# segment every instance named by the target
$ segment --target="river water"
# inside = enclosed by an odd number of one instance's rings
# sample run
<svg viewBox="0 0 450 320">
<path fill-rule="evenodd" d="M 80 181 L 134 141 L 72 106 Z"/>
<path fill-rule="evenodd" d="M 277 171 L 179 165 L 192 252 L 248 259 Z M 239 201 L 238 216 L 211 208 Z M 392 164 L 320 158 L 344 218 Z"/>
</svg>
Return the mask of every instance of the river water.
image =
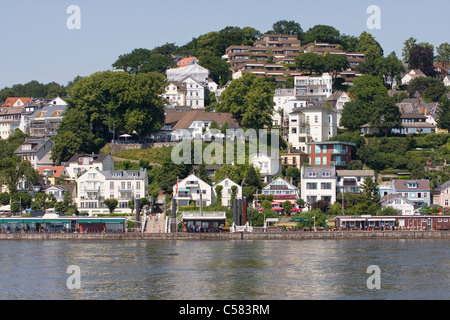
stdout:
<svg viewBox="0 0 450 320">
<path fill-rule="evenodd" d="M 280 300 L 319 299 L 323 300 L 352 299 L 419 299 L 423 300 L 450 299 L 450 240 L 293 240 L 217 241 L 176 240 L 100 241 L 26 241 L 6 240 L 0 244 L 0 300 L 20 299 L 97 300 L 206 300 Z M 367 282 L 374 275 L 378 276 L 379 288 L 369 288 Z M 368 271 L 369 266 L 376 266 L 380 269 L 376 275 Z M 68 279 L 79 287 L 69 288 Z M 76 266 L 78 273 L 73 273 L 69 266 Z"/>
</svg>

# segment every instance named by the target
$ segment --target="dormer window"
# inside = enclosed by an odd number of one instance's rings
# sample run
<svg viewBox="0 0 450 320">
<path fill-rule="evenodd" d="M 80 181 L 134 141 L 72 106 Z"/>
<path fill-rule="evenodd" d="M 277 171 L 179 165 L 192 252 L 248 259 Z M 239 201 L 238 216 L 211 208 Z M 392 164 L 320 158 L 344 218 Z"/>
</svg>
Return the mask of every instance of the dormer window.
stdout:
<svg viewBox="0 0 450 320">
<path fill-rule="evenodd" d="M 408 188 L 417 188 L 417 183 L 413 182 L 409 183 L 408 184 Z"/>
</svg>

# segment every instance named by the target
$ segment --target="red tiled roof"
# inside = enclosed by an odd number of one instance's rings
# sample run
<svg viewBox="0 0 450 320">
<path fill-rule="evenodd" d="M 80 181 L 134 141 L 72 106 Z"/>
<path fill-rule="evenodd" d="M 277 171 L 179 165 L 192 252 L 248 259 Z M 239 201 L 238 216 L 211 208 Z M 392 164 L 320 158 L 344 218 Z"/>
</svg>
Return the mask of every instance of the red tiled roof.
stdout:
<svg viewBox="0 0 450 320">
<path fill-rule="evenodd" d="M 53 171 L 53 175 L 52 176 L 56 178 L 59 178 L 63 172 L 65 168 L 64 166 L 48 166 L 44 167 L 40 167 L 38 168 L 38 172 L 41 176 L 43 174 L 44 170 L 51 170 Z"/>
<path fill-rule="evenodd" d="M 181 59 L 177 64 L 178 67 L 182 67 L 187 66 L 195 59 L 197 58 L 193 57 L 189 57 L 187 58 Z"/>
<path fill-rule="evenodd" d="M 12 107 L 19 99 L 24 105 L 27 103 L 31 103 L 33 102 L 31 98 L 25 97 L 8 97 L 4 102 L 2 106 L 3 107 Z"/>
</svg>

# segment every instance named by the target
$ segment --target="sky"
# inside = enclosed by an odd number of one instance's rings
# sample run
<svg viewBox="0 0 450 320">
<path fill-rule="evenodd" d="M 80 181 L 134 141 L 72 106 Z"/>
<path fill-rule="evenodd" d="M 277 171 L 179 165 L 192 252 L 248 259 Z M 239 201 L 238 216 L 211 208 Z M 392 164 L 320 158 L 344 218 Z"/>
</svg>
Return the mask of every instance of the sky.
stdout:
<svg viewBox="0 0 450 320">
<path fill-rule="evenodd" d="M 277 1 L 257 0 L 174 0 L 164 1 L 142 0 L 0 0 L 0 39 L 2 43 L 0 54 L 0 89 L 35 80 L 45 84 L 53 81 L 65 85 L 77 76 L 87 76 L 98 71 L 111 70 L 111 66 L 121 54 L 126 54 L 137 48 L 152 49 L 168 42 L 181 46 L 194 38 L 212 31 L 218 31 L 228 26 L 252 27 L 264 33 L 272 28 L 273 23 L 282 20 L 293 20 L 299 23 L 304 31 L 318 24 L 332 25 L 343 34 L 358 36 L 364 31 L 371 33 L 383 48 L 386 55 L 394 51 L 400 58 L 404 41 L 413 36 L 420 42 L 428 42 L 437 47 L 442 43 L 450 41 L 447 13 L 450 8 L 450 0 L 308 0 L 283 0 Z M 380 10 L 379 29 L 370 29 L 367 23 L 373 16 L 374 12 L 366 12 L 370 5 L 376 5 Z M 66 24 L 73 25 L 74 11 L 67 11 L 72 4 L 79 7 L 79 29 L 70 29 Z"/>
</svg>

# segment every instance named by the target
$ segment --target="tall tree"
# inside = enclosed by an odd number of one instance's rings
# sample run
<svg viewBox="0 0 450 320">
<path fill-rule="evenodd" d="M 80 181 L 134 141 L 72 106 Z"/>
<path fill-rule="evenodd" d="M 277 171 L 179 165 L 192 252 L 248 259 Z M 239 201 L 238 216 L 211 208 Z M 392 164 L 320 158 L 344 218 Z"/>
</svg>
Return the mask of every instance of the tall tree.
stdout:
<svg viewBox="0 0 450 320">
<path fill-rule="evenodd" d="M 332 26 L 324 25 L 316 25 L 311 28 L 304 34 L 303 41 L 304 44 L 312 43 L 314 42 L 325 43 L 340 44 L 340 32 Z"/>
<path fill-rule="evenodd" d="M 271 30 L 266 33 L 271 34 L 280 34 L 293 35 L 297 35 L 298 40 L 301 40 L 303 36 L 303 29 L 302 29 L 300 24 L 292 20 L 289 21 L 285 20 L 281 20 L 274 23 Z"/>
<path fill-rule="evenodd" d="M 216 111 L 221 112 L 231 112 L 240 120 L 244 128 L 262 129 L 266 126 L 270 127 L 272 123 L 271 117 L 273 110 L 273 90 L 269 83 L 265 81 L 263 77 L 257 77 L 253 74 L 249 73 L 245 73 L 241 78 L 233 80 L 221 96 L 222 101 L 216 106 Z"/>
<path fill-rule="evenodd" d="M 321 55 L 316 53 L 308 52 L 303 52 L 305 53 L 301 53 L 295 58 L 295 62 L 296 64 L 298 69 L 303 72 L 307 72 L 310 74 L 319 74 L 323 73 L 323 72 L 325 68 L 325 58 Z"/>
<path fill-rule="evenodd" d="M 164 120 L 164 103 L 160 96 L 164 91 L 167 84 L 167 79 L 164 74 L 150 72 L 134 75 L 123 72 L 104 71 L 95 73 L 79 80 L 72 87 L 68 101 L 70 105 L 87 116 L 87 122 L 96 136 L 105 139 L 109 139 L 109 130 L 114 126 L 117 131 L 138 132 L 140 138 L 145 138 L 147 134 L 159 130 L 161 124 Z"/>
<path fill-rule="evenodd" d="M 378 74 L 384 78 L 385 83 L 388 83 L 388 80 L 390 80 L 390 84 L 392 88 L 393 83 L 396 78 L 400 77 L 400 75 L 406 71 L 404 66 L 400 59 L 398 59 L 394 51 L 385 58 L 381 57 L 379 61 L 380 63 L 378 69 Z"/>
<path fill-rule="evenodd" d="M 438 123 L 439 128 L 445 130 L 449 130 L 450 132 L 450 100 L 448 99 L 443 99 L 439 106 L 438 117 L 437 123 Z"/>
<path fill-rule="evenodd" d="M 402 51 L 403 62 L 408 63 L 410 62 L 410 58 L 412 49 L 416 46 L 417 39 L 411 37 L 405 41 L 404 44 Z"/>
<path fill-rule="evenodd" d="M 409 69 L 419 69 L 428 76 L 432 77 L 435 76 L 434 57 L 434 53 L 431 47 L 429 46 L 416 45 L 412 49 L 410 53 L 409 64 Z"/>
<path fill-rule="evenodd" d="M 436 48 L 437 54 L 435 58 L 436 62 L 440 63 L 441 65 L 441 72 L 443 76 L 445 76 L 447 72 L 447 68 L 450 64 L 450 44 L 446 42 L 441 44 Z"/>
</svg>

